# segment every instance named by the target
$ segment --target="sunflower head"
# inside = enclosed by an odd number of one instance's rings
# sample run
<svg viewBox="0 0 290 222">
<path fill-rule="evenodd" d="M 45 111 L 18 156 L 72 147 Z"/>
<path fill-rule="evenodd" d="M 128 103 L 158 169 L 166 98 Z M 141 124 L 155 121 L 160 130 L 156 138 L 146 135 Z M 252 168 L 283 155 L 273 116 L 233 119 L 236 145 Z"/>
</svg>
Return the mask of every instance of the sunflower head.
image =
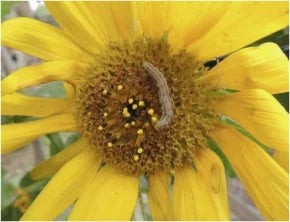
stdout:
<svg viewBox="0 0 290 222">
<path fill-rule="evenodd" d="M 17 49 L 46 61 L 40 64 L 18 69 L 2 80 L 2 114 L 32 116 L 37 120 L 2 125 L 2 152 L 7 153 L 24 146 L 43 135 L 68 131 L 79 132 L 83 135 L 76 141 L 50 158 L 39 163 L 29 174 L 35 181 L 55 174 L 26 211 L 29 201 L 25 191 L 14 204 L 26 210 L 21 220 L 53 220 L 70 205 L 74 205 L 68 220 L 130 220 L 140 193 L 140 204 L 143 197 L 143 182 L 148 179 L 148 202 L 153 220 L 229 220 L 230 216 L 227 192 L 227 182 L 223 162 L 232 166 L 259 210 L 268 220 L 287 220 L 289 216 L 289 177 L 287 173 L 289 150 L 288 114 L 271 94 L 288 92 L 288 59 L 275 43 L 266 43 L 259 46 L 242 48 L 262 38 L 287 26 L 289 22 L 288 2 L 153 2 L 47 1 L 46 5 L 59 25 L 55 27 L 32 19 L 24 18 L 11 19 L 2 24 L 2 41 L 5 46 Z M 23 95 L 17 91 L 29 87 L 53 81 L 64 81 L 67 92 L 67 98 L 40 98 Z M 204 67 L 205 62 L 215 58 L 225 58 L 209 70 Z M 261 146 L 274 147 L 275 153 L 273 159 Z"/>
<path fill-rule="evenodd" d="M 174 53 L 166 39 L 155 40 L 144 37 L 131 42 L 111 43 L 97 56 L 95 61 L 84 74 L 85 78 L 78 84 L 76 96 L 74 101 L 75 115 L 84 133 L 97 154 L 104 156 L 104 161 L 117 167 L 130 174 L 151 173 L 157 169 L 169 170 L 189 164 L 193 159 L 195 150 L 201 147 L 205 147 L 209 133 L 213 126 L 216 116 L 212 108 L 214 100 L 210 95 L 211 88 L 197 82 L 196 79 L 207 71 L 191 55 L 182 50 Z"/>
</svg>

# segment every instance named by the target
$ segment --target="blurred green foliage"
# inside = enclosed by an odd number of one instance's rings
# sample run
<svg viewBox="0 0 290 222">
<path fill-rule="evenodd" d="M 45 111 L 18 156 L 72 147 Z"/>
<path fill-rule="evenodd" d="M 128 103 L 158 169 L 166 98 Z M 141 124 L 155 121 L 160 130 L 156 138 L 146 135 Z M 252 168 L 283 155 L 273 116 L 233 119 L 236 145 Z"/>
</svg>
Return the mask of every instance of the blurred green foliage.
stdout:
<svg viewBox="0 0 290 222">
<path fill-rule="evenodd" d="M 6 208 L 14 201 L 15 197 L 15 186 L 11 183 L 9 183 L 9 181 L 5 179 L 6 172 L 2 167 L 1 172 L 1 210 L 2 210 Z"/>
<path fill-rule="evenodd" d="M 53 156 L 54 155 L 63 149 L 65 145 L 62 141 L 62 140 L 59 133 L 51 133 L 53 134 L 48 134 L 47 136 L 49 139 L 51 143 L 50 146 L 50 156 Z"/>
<path fill-rule="evenodd" d="M 40 97 L 47 97 L 60 98 L 64 98 L 66 97 L 66 93 L 62 81 L 54 81 L 56 82 L 51 82 L 43 84 L 39 86 L 31 87 L 20 90 L 20 92 L 26 95 Z"/>
<path fill-rule="evenodd" d="M 5 209 L 1 210 L 1 220 L 4 221 L 17 221 L 21 218 L 22 214 L 22 213 L 19 209 L 14 207 L 13 204 L 8 205 Z"/>
<path fill-rule="evenodd" d="M 11 8 L 15 3 L 20 2 L 18 1 L 1 1 L 1 18 L 3 19 L 5 15 L 6 15 L 10 12 Z"/>
</svg>

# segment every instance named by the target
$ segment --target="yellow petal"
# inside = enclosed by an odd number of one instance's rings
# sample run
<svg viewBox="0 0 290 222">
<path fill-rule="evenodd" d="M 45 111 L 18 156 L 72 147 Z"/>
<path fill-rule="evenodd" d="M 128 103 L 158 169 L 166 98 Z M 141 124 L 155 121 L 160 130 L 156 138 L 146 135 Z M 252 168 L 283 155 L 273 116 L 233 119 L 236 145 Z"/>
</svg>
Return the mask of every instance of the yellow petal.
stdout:
<svg viewBox="0 0 290 222">
<path fill-rule="evenodd" d="M 2 154 L 4 154 L 15 150 L 31 142 L 36 139 L 40 136 L 46 134 L 54 132 L 63 131 L 78 131 L 77 125 L 72 114 L 60 114 L 42 119 L 28 122 L 2 125 L 1 143 L 2 145 Z"/>
<path fill-rule="evenodd" d="M 134 3 L 136 4 L 137 16 L 140 21 L 145 36 L 148 36 L 152 38 L 159 38 L 163 36 L 164 32 L 168 32 L 170 29 L 170 17 L 171 7 L 170 2 L 162 1 L 164 2 L 140 2 L 142 1 Z"/>
<path fill-rule="evenodd" d="M 252 199 L 259 210 L 267 220 L 289 220 L 288 209 L 289 204 L 288 197 L 288 175 L 285 170 L 278 165 L 264 150 L 255 143 L 232 128 L 222 126 L 213 133 L 212 137 L 228 158 Z"/>
<path fill-rule="evenodd" d="M 161 220 L 173 220 L 173 214 L 172 201 L 170 197 L 169 188 L 169 184 L 170 176 L 168 172 L 163 171 L 159 171 L 152 174 L 149 177 L 149 187 L 148 198 L 151 214 L 154 220 L 160 221 Z"/>
<path fill-rule="evenodd" d="M 273 159 L 284 169 L 288 172 L 289 172 L 289 150 L 288 152 L 284 152 L 279 150 L 276 150 L 273 155 Z"/>
<path fill-rule="evenodd" d="M 70 82 L 74 79 L 79 79 L 83 72 L 86 67 L 84 64 L 72 61 L 66 60 L 60 61 L 53 61 L 47 62 L 37 65 L 22 68 L 15 71 L 9 75 L 3 80 L 1 84 L 2 90 L 2 97 L 8 94 L 27 87 L 36 85 L 52 81 L 63 80 Z"/>
<path fill-rule="evenodd" d="M 231 118 L 239 123 L 243 127 L 248 131 L 257 139 L 261 142 L 270 147 L 276 149 L 281 150 L 288 151 L 289 144 L 288 139 L 289 135 L 288 122 L 288 114 L 285 110 L 280 104 L 272 95 L 267 92 L 263 90 L 255 89 L 251 89 L 235 93 L 229 94 L 225 96 L 221 97 L 216 106 L 217 111 Z"/>
<path fill-rule="evenodd" d="M 111 7 L 111 16 L 109 13 L 109 17 L 110 16 L 114 17 L 114 20 L 123 37 L 123 39 L 133 39 L 133 38 L 141 35 L 142 33 L 140 24 L 136 21 L 136 9 L 134 3 L 129 1 L 128 2 L 124 1 L 118 1 L 114 2 L 103 2 L 103 4 L 107 4 Z M 92 13 L 95 15 L 97 14 Z M 96 26 L 100 27 L 99 25 Z M 108 31 L 107 29 L 104 30 Z"/>
<path fill-rule="evenodd" d="M 88 11 L 82 11 L 78 6 L 76 2 L 52 1 L 46 1 L 45 3 L 48 9 L 57 22 L 62 28 L 67 35 L 76 43 L 88 51 L 95 54 L 99 52 L 100 48 L 104 45 L 104 42 L 100 39 L 98 31 L 94 29 L 94 25 L 91 23 L 95 21 L 90 20 L 91 15 L 88 15 Z"/>
<path fill-rule="evenodd" d="M 53 220 L 71 204 L 78 198 L 83 191 L 85 187 L 94 177 L 97 173 L 99 167 L 100 161 L 97 157 L 95 153 L 91 149 L 87 149 L 77 156 L 61 168 L 58 172 L 49 182 L 42 191 L 37 197 L 32 204 L 24 214 L 21 219 L 22 221 L 29 220 L 37 220 L 41 221 Z"/>
<path fill-rule="evenodd" d="M 201 61 L 209 60 L 234 51 L 275 32 L 287 26 L 289 22 L 288 19 L 288 2 L 232 2 L 230 9 L 225 13 L 215 26 L 213 26 L 211 30 L 192 44 L 187 50 L 197 56 L 197 59 Z"/>
<path fill-rule="evenodd" d="M 64 59 L 80 61 L 85 62 L 89 62 L 94 60 L 91 56 L 68 39 L 64 32 L 57 28 L 48 24 L 33 19 L 21 17 L 5 21 L 1 24 L 2 30 L 2 44 L 8 47 L 16 49 L 45 60 L 59 60 Z"/>
<path fill-rule="evenodd" d="M 142 27 L 145 35 L 146 36 L 154 38 L 161 38 L 166 31 L 168 34 L 168 40 L 175 49 L 185 48 L 190 44 L 198 39 L 210 30 L 219 20 L 227 10 L 231 2 L 173 2 L 137 2 L 136 5 L 137 16 L 140 21 Z"/>
<path fill-rule="evenodd" d="M 218 220 L 230 220 L 229 203 L 228 205 L 227 187 L 224 167 L 222 162 L 218 156 L 211 150 L 207 148 L 203 148 L 197 155 L 195 161 L 194 159 L 194 164 L 197 170 L 197 173 L 201 175 L 209 187 L 211 198 L 213 199 L 218 215 Z"/>
<path fill-rule="evenodd" d="M 86 188 L 76 203 L 68 220 L 130 220 L 135 207 L 136 202 L 138 194 L 138 189 L 139 181 L 138 177 L 126 175 L 116 170 L 110 166 L 106 165 L 105 167 L 101 169 L 94 179 Z"/>
<path fill-rule="evenodd" d="M 12 93 L 14 94 L 7 95 L 1 98 L 2 110 L 2 115 L 18 115 L 27 116 L 44 117 L 59 113 L 66 112 L 71 112 L 72 106 L 72 102 L 70 99 L 66 99 L 56 98 L 58 99 L 50 98 L 31 97 L 18 93 Z"/>
<path fill-rule="evenodd" d="M 32 179 L 37 180 L 50 176 L 57 172 L 61 167 L 89 146 L 85 138 L 81 138 L 60 152 L 50 158 L 39 163 L 37 166 L 33 168 L 30 174 Z"/>
<path fill-rule="evenodd" d="M 175 174 L 175 179 L 173 189 L 173 205 L 175 220 L 218 220 L 218 215 L 216 207 L 211 196 L 212 192 L 210 191 L 208 186 L 202 177 L 193 168 L 189 166 L 184 167 L 179 169 L 176 169 Z"/>
<path fill-rule="evenodd" d="M 212 69 L 204 76 L 200 80 L 219 88 L 223 88 L 241 90 L 255 88 L 263 89 L 272 94 L 285 92 L 289 91 L 288 81 L 289 77 L 288 69 L 289 63 L 286 56 L 276 44 L 272 43 L 266 43 L 256 47 L 249 47 L 238 51 L 232 54 Z"/>
<path fill-rule="evenodd" d="M 73 85 L 67 82 L 63 82 L 66 94 L 66 97 L 69 98 L 73 97 L 75 93 L 75 89 Z"/>
<path fill-rule="evenodd" d="M 185 48 L 189 45 L 203 36 L 215 26 L 227 11 L 230 8 L 231 2 L 193 2 L 195 1 L 177 2 L 174 1 L 170 2 L 171 10 L 168 18 L 170 21 L 170 29 L 168 37 L 169 41 L 174 48 Z M 153 26 L 155 25 L 154 23 L 155 21 L 153 19 Z M 158 8 L 155 10 L 158 11 Z"/>
<path fill-rule="evenodd" d="M 132 37 L 137 30 L 133 15 L 133 9 L 130 2 L 84 2 L 77 1 L 73 2 L 46 2 L 47 7 L 53 16 L 68 35 L 77 43 L 87 50 L 93 53 L 98 53 L 98 52 L 102 46 L 110 41 L 119 41 L 123 39 Z"/>
</svg>

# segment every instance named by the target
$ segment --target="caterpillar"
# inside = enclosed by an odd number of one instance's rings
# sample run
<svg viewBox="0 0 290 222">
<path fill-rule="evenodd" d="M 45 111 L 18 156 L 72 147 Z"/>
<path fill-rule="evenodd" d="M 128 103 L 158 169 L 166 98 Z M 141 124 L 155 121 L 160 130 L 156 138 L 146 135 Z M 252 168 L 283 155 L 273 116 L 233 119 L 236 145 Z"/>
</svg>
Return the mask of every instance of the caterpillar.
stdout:
<svg viewBox="0 0 290 222">
<path fill-rule="evenodd" d="M 171 120 L 173 116 L 173 109 L 172 100 L 170 96 L 169 89 L 166 80 L 161 72 L 149 62 L 143 62 L 143 67 L 147 70 L 149 75 L 154 79 L 158 88 L 158 94 L 160 103 L 162 107 L 162 115 L 160 119 L 157 123 L 157 128 L 159 128 L 168 127 L 171 122 Z"/>
</svg>

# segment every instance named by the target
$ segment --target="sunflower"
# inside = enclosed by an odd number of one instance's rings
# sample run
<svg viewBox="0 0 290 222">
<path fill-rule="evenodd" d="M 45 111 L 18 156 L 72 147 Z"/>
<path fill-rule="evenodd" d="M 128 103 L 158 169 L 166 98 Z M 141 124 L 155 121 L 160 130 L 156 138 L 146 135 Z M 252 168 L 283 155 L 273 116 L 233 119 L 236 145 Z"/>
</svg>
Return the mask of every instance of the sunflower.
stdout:
<svg viewBox="0 0 290 222">
<path fill-rule="evenodd" d="M 288 91 L 288 59 L 275 43 L 266 43 L 253 47 L 243 47 L 288 25 L 288 2 L 46 2 L 47 7 L 60 26 L 59 28 L 28 18 L 17 18 L 2 22 L 2 44 L 37 57 L 45 61 L 40 64 L 18 69 L 2 80 L 2 114 L 33 116 L 39 119 L 30 122 L 2 125 L 2 153 L 11 152 L 31 142 L 44 134 L 61 131 L 81 132 L 81 138 L 60 152 L 36 166 L 31 172 L 31 177 L 36 180 L 54 175 L 23 216 L 21 220 L 53 220 L 71 204 L 75 202 L 69 220 L 130 220 L 138 197 L 139 176 L 144 174 L 149 181 L 149 206 L 154 220 L 230 220 L 224 165 L 219 157 L 208 145 L 209 140 L 214 141 L 229 160 L 260 212 L 269 220 L 288 220 L 288 114 L 272 95 Z M 67 98 L 37 98 L 20 94 L 17 90 L 52 81 L 64 81 Z M 211 69 L 204 67 L 205 62 L 229 53 L 226 58 Z M 256 140 L 243 134 L 225 119 L 229 119 L 247 130 Z M 274 158 L 258 145 L 257 141 L 275 150 Z"/>
</svg>

